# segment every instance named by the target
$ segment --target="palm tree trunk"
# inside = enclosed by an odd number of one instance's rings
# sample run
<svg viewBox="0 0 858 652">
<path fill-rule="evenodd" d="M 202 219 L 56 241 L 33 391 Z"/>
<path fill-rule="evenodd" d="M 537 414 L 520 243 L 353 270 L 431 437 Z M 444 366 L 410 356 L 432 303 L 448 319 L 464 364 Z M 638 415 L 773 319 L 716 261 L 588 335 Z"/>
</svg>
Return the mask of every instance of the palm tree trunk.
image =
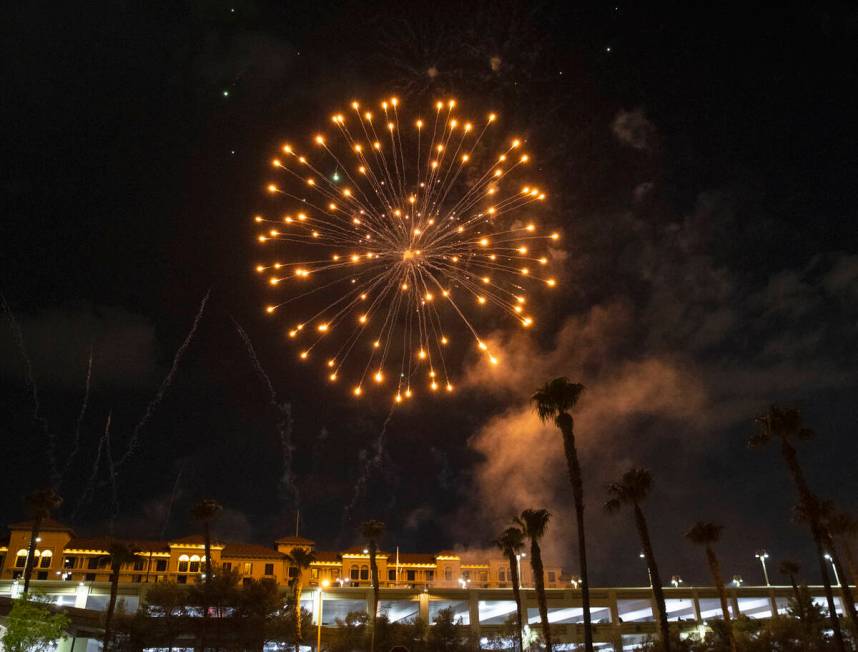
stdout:
<svg viewBox="0 0 858 652">
<path fill-rule="evenodd" d="M 796 600 L 796 606 L 799 613 L 799 617 L 802 621 L 806 621 L 806 616 L 803 605 L 802 598 L 797 582 L 794 575 L 790 573 L 789 577 L 793 591 L 795 602 Z"/>
<path fill-rule="evenodd" d="M 371 580 L 374 599 L 374 605 L 372 617 L 370 640 L 370 652 L 375 652 L 375 645 L 376 623 L 379 606 L 379 597 L 380 593 L 378 572 L 376 556 L 377 552 L 377 545 L 374 540 L 370 540 L 369 544 L 370 564 Z"/>
<path fill-rule="evenodd" d="M 812 521 L 811 526 L 813 536 L 817 550 L 817 554 L 820 570 L 829 611 L 829 618 L 831 622 L 835 645 L 839 652 L 843 652 L 846 650 L 834 599 L 833 592 L 824 557 L 824 547 L 822 541 L 822 535 L 818 528 L 818 524 Z"/>
<path fill-rule="evenodd" d="M 662 583 L 651 542 L 645 517 L 639 505 L 635 502 L 634 507 L 635 522 L 650 574 L 652 589 L 658 611 L 658 618 L 662 641 L 662 646 L 665 652 L 670 652 L 670 631 Z"/>
<path fill-rule="evenodd" d="M 546 645 L 547 652 L 552 652 L 552 644 L 550 626 L 548 619 L 547 604 L 544 582 L 544 570 L 541 555 L 541 551 L 538 542 L 535 538 L 531 538 L 531 563 L 534 576 L 534 584 L 537 595 L 538 607 L 543 635 Z"/>
<path fill-rule="evenodd" d="M 841 629 L 834 602 L 833 595 L 824 557 L 823 534 L 814 510 L 810 510 L 809 521 L 812 537 L 816 546 L 821 575 L 829 608 L 829 612 L 836 648 L 841 652 L 845 651 L 845 646 Z M 798 460 L 796 450 L 783 435 L 781 441 L 781 451 L 797 489 L 800 504 L 811 506 L 816 500 L 809 488 Z"/>
<path fill-rule="evenodd" d="M 565 454 L 575 507 L 578 544 L 579 566 L 581 577 L 582 604 L 583 612 L 585 644 L 585 652 L 593 652 L 592 624 L 591 620 L 589 583 L 585 541 L 583 485 L 575 441 L 574 430 L 574 422 L 572 416 L 565 412 L 561 412 L 556 419 L 556 424 L 562 433 Z"/>
<path fill-rule="evenodd" d="M 293 610 L 294 618 L 295 640 L 295 652 L 300 652 L 300 643 L 302 636 L 302 618 L 300 600 L 302 592 L 302 587 L 299 576 L 295 579 L 294 600 L 294 606 Z M 299 573 L 300 575 L 301 570 L 299 567 Z"/>
<path fill-rule="evenodd" d="M 105 626 L 103 642 L 103 652 L 107 652 L 110 648 L 112 622 L 114 614 L 118 588 L 120 567 L 116 566 L 112 568 L 111 577 L 110 597 L 105 618 Z"/>
<path fill-rule="evenodd" d="M 726 589 L 721 576 L 720 565 L 714 551 L 708 544 L 706 550 L 707 560 L 712 577 L 718 591 L 722 612 L 731 652 L 736 652 L 736 643 L 731 621 L 727 597 Z"/>
<path fill-rule="evenodd" d="M 850 620 L 854 632 L 858 632 L 858 615 L 856 612 L 854 600 L 851 588 L 849 583 L 850 577 L 846 572 L 840 560 L 837 549 L 832 538 L 829 536 L 829 546 L 831 557 L 840 579 L 841 594 L 844 609 Z"/>
<path fill-rule="evenodd" d="M 204 530 L 205 580 L 203 590 L 203 633 L 204 639 L 202 643 L 203 650 L 205 650 L 210 628 L 209 611 L 211 594 L 210 590 L 212 577 L 210 522 L 204 519 L 203 524 Z"/>
<path fill-rule="evenodd" d="M 514 552 L 510 549 L 508 553 L 508 559 L 510 566 L 510 572 L 514 597 L 516 603 L 517 617 L 517 625 L 516 630 L 519 647 L 519 652 L 524 652 L 522 631 L 524 623 L 520 586 L 520 578 L 518 572 L 517 559 Z"/>
<path fill-rule="evenodd" d="M 41 528 L 42 520 L 42 516 L 35 516 L 31 530 L 30 542 L 28 549 L 28 553 L 25 564 L 23 593 L 24 597 L 28 594 L 30 582 L 35 564 L 35 554 L 38 536 Z"/>
</svg>

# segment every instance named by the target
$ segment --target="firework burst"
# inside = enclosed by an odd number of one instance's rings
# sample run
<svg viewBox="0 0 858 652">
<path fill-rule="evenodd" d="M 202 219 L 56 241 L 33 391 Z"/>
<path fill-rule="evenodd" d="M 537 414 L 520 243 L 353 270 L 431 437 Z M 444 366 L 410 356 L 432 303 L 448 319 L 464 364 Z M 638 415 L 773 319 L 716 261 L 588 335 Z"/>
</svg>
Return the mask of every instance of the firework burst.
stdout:
<svg viewBox="0 0 858 652">
<path fill-rule="evenodd" d="M 496 114 L 489 114 L 479 124 L 457 116 L 455 101 L 437 102 L 428 117 L 405 118 L 396 97 L 369 109 L 353 101 L 352 111 L 331 116 L 334 134 L 316 134 L 306 150 L 288 143 L 271 163 L 280 176 L 267 185 L 267 192 L 276 200 L 279 213 L 255 216 L 259 244 L 278 251 L 255 268 L 275 293 L 283 292 L 265 308 L 270 315 L 288 315 L 287 338 L 300 342 L 299 357 L 303 360 L 322 359 L 329 381 L 348 381 L 352 395 L 361 396 L 369 386 L 386 386 L 398 404 L 424 389 L 428 392 L 453 392 L 452 352 L 466 350 L 453 339 L 463 334 L 491 365 L 500 363 L 500 357 L 479 334 L 478 326 L 492 308 L 526 329 L 534 324 L 526 289 L 533 284 L 552 287 L 557 283 L 548 271 L 551 244 L 560 234 L 540 232 L 527 206 L 546 200 L 545 191 L 522 177 L 531 159 L 519 138 L 508 138 L 493 156 L 485 153 Z"/>
</svg>

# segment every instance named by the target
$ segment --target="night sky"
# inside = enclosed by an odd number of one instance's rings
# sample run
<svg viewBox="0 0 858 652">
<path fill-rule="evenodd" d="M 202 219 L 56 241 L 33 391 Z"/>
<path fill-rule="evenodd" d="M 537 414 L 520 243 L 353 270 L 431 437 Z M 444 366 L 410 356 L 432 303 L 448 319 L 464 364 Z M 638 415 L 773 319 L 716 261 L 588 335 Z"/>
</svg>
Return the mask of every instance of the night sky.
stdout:
<svg viewBox="0 0 858 652">
<path fill-rule="evenodd" d="M 561 374 L 588 386 L 576 418 L 585 477 L 592 583 L 645 584 L 630 514 L 604 515 L 605 485 L 633 464 L 651 468 L 657 485 L 647 507 L 662 575 L 704 581 L 703 555 L 681 536 L 696 519 L 715 520 L 726 527 L 720 550 L 725 574 L 759 582 L 756 548 L 811 564 L 809 536 L 790 520 L 793 490 L 775 450 L 751 451 L 744 445 L 751 418 L 773 400 L 796 404 L 819 435 L 799 451 L 815 490 L 858 512 L 858 407 L 858 172 L 856 107 L 858 12 L 852 3 L 797 3 L 779 10 L 691 2 L 666 10 L 629 3 L 413 3 L 233 2 L 20 3 L 5 13 L 3 31 L 0 289 L 7 306 L 0 322 L 0 515 L 5 523 L 24 517 L 20 496 L 47 483 L 52 440 L 61 468 L 80 439 L 60 489 L 67 502 L 58 517 L 84 533 L 108 531 L 151 537 L 186 534 L 192 502 L 211 495 L 227 507 L 218 526 L 224 538 L 266 542 L 293 531 L 298 497 L 303 533 L 328 548 L 356 543 L 358 523 L 373 517 L 388 523 L 385 545 L 425 552 L 457 546 L 482 549 L 523 507 L 548 507 L 555 515 L 546 543 L 549 557 L 576 572 L 571 503 L 559 435 L 537 423 L 526 400 L 539 383 Z M 559 291 L 539 297 L 539 331 L 497 330 L 492 337 L 507 353 L 503 369 L 489 374 L 471 357 L 457 361 L 462 391 L 395 410 L 378 449 L 390 396 L 354 400 L 325 382 L 319 369 L 300 364 L 280 325 L 262 311 L 270 292 L 252 270 L 260 256 L 251 215 L 266 208 L 271 155 L 283 141 L 308 138 L 354 98 L 375 103 L 393 92 L 412 107 L 455 96 L 465 113 L 499 112 L 505 131 L 526 137 L 550 196 L 544 220 L 564 233 Z M 162 400 L 139 430 L 138 444 L 110 480 L 110 459 L 120 460 L 209 292 L 204 311 Z M 244 330 L 277 394 L 273 402 L 236 324 Z M 91 392 L 80 416 L 92 349 Z M 293 445 L 291 464 L 284 463 L 282 433 Z"/>
</svg>

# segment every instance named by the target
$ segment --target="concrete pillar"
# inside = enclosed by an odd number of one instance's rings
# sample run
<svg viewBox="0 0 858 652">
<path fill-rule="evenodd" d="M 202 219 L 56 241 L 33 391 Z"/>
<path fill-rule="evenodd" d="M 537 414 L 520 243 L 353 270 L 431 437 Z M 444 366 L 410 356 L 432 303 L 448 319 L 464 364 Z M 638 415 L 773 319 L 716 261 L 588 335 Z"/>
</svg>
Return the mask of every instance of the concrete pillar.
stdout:
<svg viewBox="0 0 858 652">
<path fill-rule="evenodd" d="M 608 596 L 608 605 L 610 613 L 611 627 L 611 642 L 616 652 L 622 652 L 622 640 L 621 625 L 619 621 L 619 614 L 616 591 L 609 591 Z"/>
<path fill-rule="evenodd" d="M 426 623 L 429 623 L 429 602 L 430 598 L 429 593 L 424 591 L 419 594 L 418 599 L 418 614 L 421 620 L 422 620 Z"/>
<path fill-rule="evenodd" d="M 692 601 L 695 618 L 698 624 L 702 624 L 703 620 L 700 607 L 698 591 L 692 589 Z"/>
<path fill-rule="evenodd" d="M 476 642 L 476 649 L 479 649 L 480 631 L 479 604 L 479 596 L 477 591 L 469 590 L 468 595 L 469 615 L 471 632 L 473 637 Z"/>
</svg>

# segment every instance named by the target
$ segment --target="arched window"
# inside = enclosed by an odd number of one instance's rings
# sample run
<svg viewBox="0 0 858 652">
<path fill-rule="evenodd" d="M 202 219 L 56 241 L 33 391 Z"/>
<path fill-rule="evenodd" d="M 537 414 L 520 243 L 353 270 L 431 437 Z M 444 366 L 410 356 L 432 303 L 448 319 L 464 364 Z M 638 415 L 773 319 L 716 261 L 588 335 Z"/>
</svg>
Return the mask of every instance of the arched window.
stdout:
<svg viewBox="0 0 858 652">
<path fill-rule="evenodd" d="M 200 572 L 200 556 L 195 554 L 190 556 L 190 563 L 189 568 L 191 573 L 196 573 Z"/>
<path fill-rule="evenodd" d="M 350 571 L 350 578 L 353 580 L 358 580 L 359 578 L 359 569 L 357 565 L 352 565 Z M 26 550 L 25 553 L 26 555 Z"/>
<path fill-rule="evenodd" d="M 25 549 L 20 549 L 17 553 L 15 567 L 18 568 L 25 568 L 26 560 L 29 552 Z"/>
<path fill-rule="evenodd" d="M 39 568 L 50 568 L 52 561 L 52 550 L 43 550 L 40 557 Z"/>
<path fill-rule="evenodd" d="M 184 573 L 188 572 L 189 560 L 188 555 L 182 555 L 179 557 L 178 570 L 180 573 Z"/>
<path fill-rule="evenodd" d="M 361 580 L 365 580 L 369 579 L 369 569 L 367 565 L 362 565 L 360 569 L 360 578 Z"/>
</svg>

